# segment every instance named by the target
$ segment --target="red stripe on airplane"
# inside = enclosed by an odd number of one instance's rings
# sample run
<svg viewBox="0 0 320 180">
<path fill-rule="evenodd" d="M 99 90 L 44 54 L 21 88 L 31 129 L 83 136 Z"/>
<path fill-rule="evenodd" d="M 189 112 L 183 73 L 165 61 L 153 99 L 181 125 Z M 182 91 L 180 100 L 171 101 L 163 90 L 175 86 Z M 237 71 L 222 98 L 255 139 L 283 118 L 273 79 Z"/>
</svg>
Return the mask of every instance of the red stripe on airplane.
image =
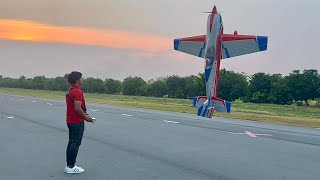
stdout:
<svg viewBox="0 0 320 180">
<path fill-rule="evenodd" d="M 180 41 L 185 41 L 200 42 L 204 42 L 206 39 L 206 35 L 201 35 L 203 36 L 199 36 L 184 38 L 180 39 Z"/>
<path fill-rule="evenodd" d="M 237 35 L 223 34 L 222 36 L 222 40 L 224 41 L 228 41 L 243 40 L 256 40 L 256 36 L 241 35 Z"/>
<path fill-rule="evenodd" d="M 215 92 L 214 96 L 217 96 L 218 94 L 219 81 L 220 75 L 220 66 L 222 49 L 221 34 L 219 34 L 217 38 L 218 38 L 216 46 L 217 48 L 217 52 L 216 56 L 217 62 L 216 74 L 215 83 Z"/>
<path fill-rule="evenodd" d="M 225 100 L 223 100 L 217 97 L 213 96 L 211 99 L 215 101 L 217 101 L 222 102 L 225 106 Z"/>
<path fill-rule="evenodd" d="M 215 13 L 211 14 L 210 23 L 210 34 L 212 31 L 213 22 L 214 18 L 215 14 L 213 14 Z"/>
</svg>

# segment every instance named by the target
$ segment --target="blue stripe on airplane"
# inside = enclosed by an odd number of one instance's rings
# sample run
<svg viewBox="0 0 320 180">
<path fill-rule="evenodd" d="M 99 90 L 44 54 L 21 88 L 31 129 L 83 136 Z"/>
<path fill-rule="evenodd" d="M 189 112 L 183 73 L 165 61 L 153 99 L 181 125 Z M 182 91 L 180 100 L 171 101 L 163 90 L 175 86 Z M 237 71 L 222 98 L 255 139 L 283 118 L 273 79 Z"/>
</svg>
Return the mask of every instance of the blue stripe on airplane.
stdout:
<svg viewBox="0 0 320 180">
<path fill-rule="evenodd" d="M 205 78 L 206 82 L 207 83 L 211 73 L 212 68 L 207 68 L 209 69 L 205 69 L 205 77 L 206 79 Z"/>
</svg>

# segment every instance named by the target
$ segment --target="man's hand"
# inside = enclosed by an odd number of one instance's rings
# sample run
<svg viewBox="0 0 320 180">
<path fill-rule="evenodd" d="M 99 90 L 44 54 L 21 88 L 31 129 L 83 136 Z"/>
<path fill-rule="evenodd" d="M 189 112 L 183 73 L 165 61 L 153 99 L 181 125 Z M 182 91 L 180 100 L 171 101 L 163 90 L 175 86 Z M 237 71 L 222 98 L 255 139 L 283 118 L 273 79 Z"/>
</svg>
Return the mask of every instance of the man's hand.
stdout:
<svg viewBox="0 0 320 180">
<path fill-rule="evenodd" d="M 91 116 L 85 113 L 81 107 L 82 103 L 81 101 L 75 101 L 74 103 L 74 107 L 77 112 L 79 116 L 83 117 L 85 120 L 85 121 L 89 122 L 94 123 L 95 120 L 91 118 Z"/>
<path fill-rule="evenodd" d="M 89 122 L 94 123 L 95 120 L 89 115 L 86 115 L 85 118 L 86 121 Z"/>
</svg>

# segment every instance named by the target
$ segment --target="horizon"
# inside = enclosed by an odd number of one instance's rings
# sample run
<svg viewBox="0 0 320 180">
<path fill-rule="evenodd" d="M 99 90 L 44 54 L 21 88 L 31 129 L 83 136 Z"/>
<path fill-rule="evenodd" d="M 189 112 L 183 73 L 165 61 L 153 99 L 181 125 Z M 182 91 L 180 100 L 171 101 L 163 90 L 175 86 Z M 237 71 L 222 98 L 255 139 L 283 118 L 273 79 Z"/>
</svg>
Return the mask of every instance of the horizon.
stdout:
<svg viewBox="0 0 320 180">
<path fill-rule="evenodd" d="M 190 75 L 186 76 L 182 76 L 174 74 L 161 77 L 158 77 L 150 79 L 146 79 L 142 77 L 136 76 L 128 76 L 122 79 L 116 79 L 108 77 L 103 77 L 85 76 L 83 73 L 83 77 L 84 79 L 91 78 L 99 79 L 103 80 L 110 79 L 122 81 L 127 78 L 132 77 L 137 77 L 141 78 L 145 81 L 147 82 L 152 80 L 156 80 L 173 76 L 177 76 L 182 78 L 192 76 L 199 76 L 199 74 Z M 68 73 L 63 74 L 65 75 L 51 76 L 52 77 L 43 75 L 30 76 L 20 75 L 14 77 L 7 76 L 0 74 L 3 78 L 7 78 L 18 79 L 22 77 L 24 77 L 27 79 L 32 79 L 35 77 L 39 77 L 52 78 L 63 77 L 66 75 L 68 75 Z M 247 74 L 243 72 L 237 72 L 223 68 L 220 70 L 225 70 L 230 72 L 234 72 L 240 74 L 242 74 L 249 77 L 259 73 L 265 73 L 263 72 L 257 72 L 253 74 Z M 288 74 L 274 73 L 266 73 L 264 74 L 270 75 L 274 75 L 281 74 L 282 77 L 285 77 L 290 75 L 290 73 L 294 73 L 292 72 L 297 70 L 297 69 L 292 71 Z M 302 70 L 299 70 L 301 74 L 302 73 L 306 70 L 317 70 L 319 74 L 320 72 L 320 71 L 316 69 L 306 69 Z"/>
</svg>

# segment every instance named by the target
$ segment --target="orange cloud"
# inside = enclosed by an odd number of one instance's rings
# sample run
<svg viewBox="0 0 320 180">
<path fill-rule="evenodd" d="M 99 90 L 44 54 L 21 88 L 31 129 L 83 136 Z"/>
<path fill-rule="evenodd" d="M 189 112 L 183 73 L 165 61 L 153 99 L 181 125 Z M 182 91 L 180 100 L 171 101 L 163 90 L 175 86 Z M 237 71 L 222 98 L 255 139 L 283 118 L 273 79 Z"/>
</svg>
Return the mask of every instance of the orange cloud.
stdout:
<svg viewBox="0 0 320 180">
<path fill-rule="evenodd" d="M 56 26 L 30 21 L 20 20 L 0 19 L 0 39 L 21 41 L 38 42 L 44 42 L 61 43 L 82 45 L 101 46 L 110 48 L 125 49 L 132 49 L 141 51 L 147 54 L 154 54 L 158 55 L 162 53 L 168 55 L 172 46 L 172 40 L 167 38 L 137 33 L 113 30 L 101 30 L 89 28 L 74 27 Z"/>
</svg>

